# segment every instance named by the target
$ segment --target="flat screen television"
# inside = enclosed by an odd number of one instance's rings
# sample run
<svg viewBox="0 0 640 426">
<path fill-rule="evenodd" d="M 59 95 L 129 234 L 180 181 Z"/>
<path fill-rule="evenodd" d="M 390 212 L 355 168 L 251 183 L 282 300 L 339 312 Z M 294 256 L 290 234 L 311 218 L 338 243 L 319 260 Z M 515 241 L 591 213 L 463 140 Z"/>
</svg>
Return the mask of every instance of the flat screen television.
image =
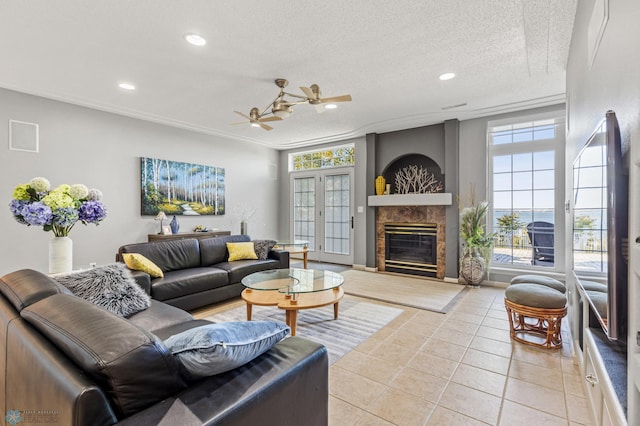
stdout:
<svg viewBox="0 0 640 426">
<path fill-rule="evenodd" d="M 573 269 L 577 284 L 581 286 L 602 329 L 610 340 L 626 339 L 628 291 L 628 172 L 624 169 L 620 131 L 616 116 L 613 111 L 608 111 L 575 159 L 573 166 Z"/>
</svg>

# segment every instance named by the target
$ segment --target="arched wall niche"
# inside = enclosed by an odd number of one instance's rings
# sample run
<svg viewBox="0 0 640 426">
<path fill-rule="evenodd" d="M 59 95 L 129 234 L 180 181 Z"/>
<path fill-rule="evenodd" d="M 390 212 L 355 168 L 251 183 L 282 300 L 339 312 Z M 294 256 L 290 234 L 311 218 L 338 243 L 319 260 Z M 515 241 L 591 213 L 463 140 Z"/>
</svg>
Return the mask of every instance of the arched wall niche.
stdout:
<svg viewBox="0 0 640 426">
<path fill-rule="evenodd" d="M 396 174 L 403 169 L 410 166 L 416 166 L 421 167 L 433 175 L 436 180 L 441 183 L 439 190 L 432 192 L 444 192 L 445 177 L 440 166 L 432 159 L 425 155 L 413 153 L 410 154 L 406 154 L 396 158 L 386 166 L 382 174 L 386 181 L 386 183 L 391 185 L 389 194 L 398 194 L 396 186 Z"/>
</svg>

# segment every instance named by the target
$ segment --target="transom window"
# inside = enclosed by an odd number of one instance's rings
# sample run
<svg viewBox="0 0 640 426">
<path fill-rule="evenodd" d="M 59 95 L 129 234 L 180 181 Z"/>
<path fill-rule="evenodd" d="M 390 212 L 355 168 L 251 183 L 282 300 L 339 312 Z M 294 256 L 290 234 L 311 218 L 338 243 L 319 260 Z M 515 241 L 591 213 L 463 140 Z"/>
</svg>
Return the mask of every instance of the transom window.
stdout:
<svg viewBox="0 0 640 426">
<path fill-rule="evenodd" d="M 352 166 L 355 164 L 354 155 L 354 144 L 348 144 L 324 150 L 302 152 L 289 154 L 289 171 L 299 171 L 321 169 L 346 166 Z"/>
<path fill-rule="evenodd" d="M 561 238 L 563 225 L 562 220 L 556 220 L 556 213 L 561 210 L 564 181 L 563 166 L 564 138 L 563 120 L 559 118 L 545 118 L 538 120 L 521 119 L 512 123 L 500 123 L 489 127 L 488 138 L 490 157 L 489 165 L 491 208 L 491 220 L 490 227 L 495 234 L 493 264 L 521 266 L 555 267 L 557 261 L 555 246 L 559 247 L 556 236 Z"/>
</svg>

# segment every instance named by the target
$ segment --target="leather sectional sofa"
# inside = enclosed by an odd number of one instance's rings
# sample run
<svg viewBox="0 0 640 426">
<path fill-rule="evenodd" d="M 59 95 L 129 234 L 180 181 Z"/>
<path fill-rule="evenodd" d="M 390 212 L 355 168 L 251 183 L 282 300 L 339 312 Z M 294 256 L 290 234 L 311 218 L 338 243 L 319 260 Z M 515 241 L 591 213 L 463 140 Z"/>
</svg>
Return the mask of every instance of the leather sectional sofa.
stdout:
<svg viewBox="0 0 640 426">
<path fill-rule="evenodd" d="M 278 425 L 285 424 L 326 425 L 328 421 L 328 361 L 325 347 L 300 337 L 286 338 L 252 361 L 225 373 L 190 382 L 181 376 L 174 357 L 163 343 L 170 336 L 209 322 L 197 319 L 180 309 L 152 299 L 150 308 L 124 319 L 80 298 L 66 293 L 49 276 L 33 270 L 21 270 L 0 277 L 0 411 L 4 419 L 27 424 L 43 422 L 64 425 L 214 425 Z"/>
<path fill-rule="evenodd" d="M 240 260 L 229 262 L 229 254 L 226 246 L 226 242 L 248 242 L 252 240 L 246 235 L 233 235 L 202 239 L 189 239 L 144 243 L 129 244 L 120 247 L 116 259 L 122 261 L 122 253 L 139 253 L 149 259 L 163 271 L 164 278 L 153 278 L 149 274 L 137 271 L 134 275 L 139 285 L 154 299 L 184 309 L 190 310 L 226 300 L 239 296 L 243 289 L 241 279 L 252 273 L 270 269 L 289 268 L 289 251 L 269 250 L 267 260 Z"/>
</svg>

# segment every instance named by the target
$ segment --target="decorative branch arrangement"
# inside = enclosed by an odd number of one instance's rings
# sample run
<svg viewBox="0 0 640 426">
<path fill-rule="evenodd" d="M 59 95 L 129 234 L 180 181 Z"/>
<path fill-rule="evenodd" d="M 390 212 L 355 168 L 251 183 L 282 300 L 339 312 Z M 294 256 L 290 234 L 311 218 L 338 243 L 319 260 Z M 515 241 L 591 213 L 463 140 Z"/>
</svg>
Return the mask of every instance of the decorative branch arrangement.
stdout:
<svg viewBox="0 0 640 426">
<path fill-rule="evenodd" d="M 443 190 L 443 184 L 435 178 L 434 174 L 429 172 L 421 166 L 414 165 L 410 165 L 403 168 L 395 174 L 395 181 L 396 193 L 401 194 L 418 193 L 422 194 L 439 192 Z"/>
</svg>

